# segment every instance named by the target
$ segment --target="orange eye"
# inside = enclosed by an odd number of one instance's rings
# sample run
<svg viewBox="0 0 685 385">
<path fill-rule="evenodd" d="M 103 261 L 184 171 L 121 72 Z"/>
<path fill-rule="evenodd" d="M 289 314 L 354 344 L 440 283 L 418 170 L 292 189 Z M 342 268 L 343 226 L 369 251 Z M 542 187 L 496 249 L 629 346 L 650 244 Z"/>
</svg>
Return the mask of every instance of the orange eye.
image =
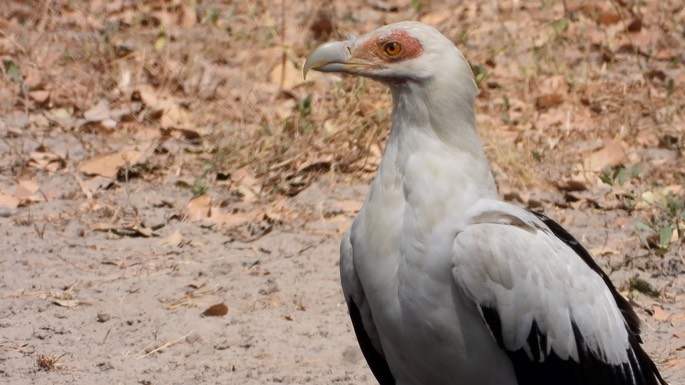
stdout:
<svg viewBox="0 0 685 385">
<path fill-rule="evenodd" d="M 385 53 L 389 56 L 395 56 L 399 54 L 402 50 L 402 48 L 400 44 L 396 42 L 389 42 L 385 44 L 383 48 Z"/>
</svg>

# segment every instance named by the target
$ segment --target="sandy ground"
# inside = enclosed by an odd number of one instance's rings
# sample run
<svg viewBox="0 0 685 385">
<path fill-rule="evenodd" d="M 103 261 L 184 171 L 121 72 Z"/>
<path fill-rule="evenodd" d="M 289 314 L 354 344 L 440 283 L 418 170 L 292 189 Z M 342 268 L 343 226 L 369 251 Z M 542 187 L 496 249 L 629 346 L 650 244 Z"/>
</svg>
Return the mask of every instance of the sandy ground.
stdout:
<svg viewBox="0 0 685 385">
<path fill-rule="evenodd" d="M 0 270 L 2 297 L 0 332 L 0 373 L 12 384 L 59 384 L 92 383 L 103 379 L 107 383 L 175 384 L 206 383 L 262 384 L 267 383 L 372 383 L 350 328 L 340 290 L 337 267 L 338 225 L 322 220 L 273 231 L 255 242 L 244 244 L 196 224 L 167 219 L 173 210 L 149 208 L 162 199 L 182 205 L 187 198 L 170 191 L 159 191 L 135 182 L 111 196 L 129 209 L 137 209 L 144 220 L 163 224 L 155 237 L 123 237 L 90 230 L 82 221 L 69 219 L 79 207 L 68 203 L 37 205 L 17 216 L 32 216 L 31 224 L 17 224 L 10 218 L 1 219 L 3 255 Z M 322 206 L 327 198 L 315 185 L 309 200 L 297 200 L 297 205 Z M 226 316 L 202 316 L 203 310 L 216 303 L 228 305 Z M 36 363 L 41 355 L 56 359 L 57 370 L 40 370 Z M 164 245 L 165 236 L 176 233 L 183 235 L 179 245 Z M 342 187 L 350 195 L 363 194 L 365 188 Z M 35 227 L 42 229 L 40 238 Z"/>
<path fill-rule="evenodd" d="M 184 205 L 188 196 L 135 181 L 108 194 L 107 201 L 134 212 L 146 223 L 162 224 L 153 237 L 130 237 L 92 230 L 83 218 L 76 220 L 79 207 L 74 201 L 34 205 L 0 220 L 4 256 L 0 264 L 1 299 L 0 314 L 0 374 L 11 384 L 66 384 L 104 382 L 111 384 L 231 384 L 302 383 L 371 384 L 375 383 L 357 347 L 340 290 L 337 264 L 340 229 L 349 224 L 349 218 L 330 221 L 323 217 L 304 223 L 283 224 L 255 242 L 241 243 L 197 223 L 173 219 L 174 207 Z M 684 379 L 682 334 L 685 321 L 681 316 L 655 320 L 653 310 L 674 315 L 683 314 L 683 303 L 642 299 L 636 303 L 645 325 L 646 346 L 672 385 Z M 323 181 L 309 187 L 290 202 L 295 207 L 324 213 L 338 201 L 364 196 L 365 186 L 350 187 Z M 590 235 L 591 227 L 584 227 L 592 214 L 577 213 L 571 227 L 577 235 Z M 202 316 L 204 309 L 223 302 L 229 308 L 226 316 Z M 38 363 L 41 357 L 56 360 L 54 370 L 42 369 Z M 681 289 L 685 283 L 681 277 L 664 283 Z M 605 234 L 596 234 L 589 244 L 606 243 Z M 622 270 L 613 275 L 618 284 L 627 278 Z M 165 243 L 169 236 L 180 233 L 173 246 Z M 172 203 L 155 209 L 161 201 Z"/>
<path fill-rule="evenodd" d="M 463 2 L 392 1 L 286 2 L 282 9 L 264 1 L 4 1 L 0 14 L 0 382 L 12 384 L 374 384 L 351 329 L 338 278 L 338 243 L 362 202 L 386 136 L 389 117 L 387 92 L 371 82 L 315 74 L 304 84 L 297 66 L 315 45 L 342 32 L 364 32 L 388 22 L 416 18 L 436 26 L 464 49 L 479 77 L 478 121 L 503 197 L 517 204 L 542 210 L 568 228 L 591 251 L 643 320 L 645 346 L 671 385 L 685 384 L 685 206 L 683 152 L 685 140 L 684 9 L 680 1 L 618 2 L 539 1 Z M 601 164 L 590 172 L 577 166 Z"/>
</svg>

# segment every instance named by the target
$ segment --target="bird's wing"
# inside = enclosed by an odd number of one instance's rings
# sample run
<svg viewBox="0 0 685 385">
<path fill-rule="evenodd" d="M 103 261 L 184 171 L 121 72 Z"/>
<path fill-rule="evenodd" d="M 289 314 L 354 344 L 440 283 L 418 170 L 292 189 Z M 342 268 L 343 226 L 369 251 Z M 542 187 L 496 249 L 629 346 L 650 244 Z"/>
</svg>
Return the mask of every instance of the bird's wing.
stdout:
<svg viewBox="0 0 685 385">
<path fill-rule="evenodd" d="M 615 384 L 652 385 L 665 384 L 654 364 L 640 346 L 638 319 L 628 303 L 617 292 L 609 280 L 582 246 L 559 225 L 543 215 L 532 213 L 501 201 L 482 200 L 469 211 L 467 223 L 462 225 L 455 238 L 452 252 L 453 276 L 464 297 L 474 302 L 496 341 L 512 360 L 519 384 Z"/>
<path fill-rule="evenodd" d="M 367 300 L 355 269 L 353 258 L 353 250 L 350 239 L 349 230 L 344 236 L 341 245 L 340 256 L 341 254 L 340 265 L 341 280 L 343 291 L 357 340 L 364 356 L 380 385 L 395 385 L 395 380 L 390 370 L 381 345 L 379 336 Z"/>
</svg>

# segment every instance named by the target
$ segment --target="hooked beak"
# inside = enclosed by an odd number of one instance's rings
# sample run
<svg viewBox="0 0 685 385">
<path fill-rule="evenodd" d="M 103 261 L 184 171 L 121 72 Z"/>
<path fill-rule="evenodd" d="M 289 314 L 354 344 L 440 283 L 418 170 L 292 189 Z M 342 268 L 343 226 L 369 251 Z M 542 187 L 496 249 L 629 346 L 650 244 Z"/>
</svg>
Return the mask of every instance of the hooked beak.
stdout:
<svg viewBox="0 0 685 385">
<path fill-rule="evenodd" d="M 325 43 L 315 49 L 312 53 L 308 55 L 303 67 L 303 76 L 306 80 L 307 73 L 311 70 L 315 70 L 323 72 L 340 72 L 351 73 L 360 67 L 373 66 L 372 62 L 352 57 L 352 51 L 354 48 L 354 41 L 334 41 Z"/>
<path fill-rule="evenodd" d="M 323 44 L 315 49 L 307 58 L 303 67 L 303 76 L 306 80 L 307 73 L 311 70 L 317 70 L 323 72 L 339 72 L 343 71 L 345 65 L 350 56 L 347 48 L 345 42 L 334 41 Z"/>
</svg>

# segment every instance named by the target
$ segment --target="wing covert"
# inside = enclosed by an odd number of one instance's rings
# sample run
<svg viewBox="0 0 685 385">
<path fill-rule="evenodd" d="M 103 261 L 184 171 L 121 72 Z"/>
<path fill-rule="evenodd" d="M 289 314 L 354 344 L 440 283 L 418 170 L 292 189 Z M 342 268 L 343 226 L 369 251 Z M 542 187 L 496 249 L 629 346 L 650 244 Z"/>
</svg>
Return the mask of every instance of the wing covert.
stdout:
<svg viewBox="0 0 685 385">
<path fill-rule="evenodd" d="M 453 246 L 453 276 L 462 293 L 476 305 L 496 341 L 514 363 L 519 383 L 532 384 L 665 384 L 653 363 L 642 349 L 639 342 L 637 319 L 632 311 L 627 312 L 615 297 L 615 290 L 606 276 L 594 262 L 588 263 L 589 254 L 559 225 L 544 217 L 564 232 L 560 236 L 536 215 L 503 202 L 484 201 L 472 210 L 469 220 L 456 235 Z M 578 248 L 582 249 L 586 256 L 578 255 Z"/>
</svg>

